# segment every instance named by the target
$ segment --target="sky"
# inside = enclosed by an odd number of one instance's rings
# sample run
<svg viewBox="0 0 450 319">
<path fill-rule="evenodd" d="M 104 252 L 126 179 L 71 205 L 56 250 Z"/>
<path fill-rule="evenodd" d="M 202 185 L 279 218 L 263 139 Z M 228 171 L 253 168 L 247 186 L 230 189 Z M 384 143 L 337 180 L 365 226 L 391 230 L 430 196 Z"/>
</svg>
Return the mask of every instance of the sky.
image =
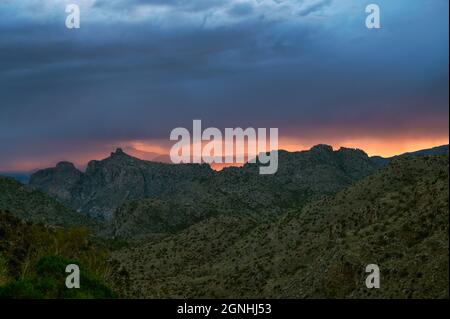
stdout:
<svg viewBox="0 0 450 319">
<path fill-rule="evenodd" d="M 448 43 L 449 29 L 448 0 L 118 0 L 0 0 L 0 171 L 24 171 L 51 166 L 62 160 L 70 160 L 82 168 L 88 160 L 104 158 L 118 146 L 140 158 L 151 159 L 167 153 L 173 143 L 169 138 L 171 130 L 177 127 L 192 129 L 193 119 L 201 119 L 204 127 L 279 128 L 280 148 L 292 151 L 306 149 L 318 143 L 361 148 L 371 155 L 387 156 L 448 143 L 449 136 Z M 67 29 L 65 6 L 70 3 L 78 4 L 81 11 L 81 29 Z M 366 6 L 371 3 L 380 5 L 381 29 L 366 29 Z"/>
</svg>

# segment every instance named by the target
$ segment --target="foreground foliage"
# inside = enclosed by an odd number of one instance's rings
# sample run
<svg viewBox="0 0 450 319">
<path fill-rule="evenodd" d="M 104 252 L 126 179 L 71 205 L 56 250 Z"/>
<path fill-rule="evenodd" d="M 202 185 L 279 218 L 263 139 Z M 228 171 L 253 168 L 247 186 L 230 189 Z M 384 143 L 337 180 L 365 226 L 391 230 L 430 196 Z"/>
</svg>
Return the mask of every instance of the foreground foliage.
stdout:
<svg viewBox="0 0 450 319">
<path fill-rule="evenodd" d="M 72 260 L 59 256 L 46 256 L 39 260 L 32 274 L 22 279 L 12 281 L 0 288 L 0 298 L 42 299 L 43 298 L 59 299 L 74 298 L 78 299 L 91 298 L 99 299 L 115 297 L 115 294 L 96 276 L 90 272 L 85 270 L 84 266 L 76 260 Z M 65 281 L 67 274 L 65 270 L 68 264 L 76 264 L 80 266 L 80 280 L 81 284 L 79 289 L 68 289 L 65 285 Z"/>
<path fill-rule="evenodd" d="M 64 228 L 38 225 L 23 221 L 13 216 L 8 212 L 0 212 L 0 298 L 111 298 L 115 295 L 105 284 L 111 274 L 107 262 L 108 252 L 99 250 L 93 246 L 89 239 L 89 231 L 85 228 L 77 227 L 68 229 Z M 68 274 L 64 272 L 68 264 L 77 264 L 81 271 L 81 289 L 67 289 L 65 285 L 65 279 Z"/>
</svg>

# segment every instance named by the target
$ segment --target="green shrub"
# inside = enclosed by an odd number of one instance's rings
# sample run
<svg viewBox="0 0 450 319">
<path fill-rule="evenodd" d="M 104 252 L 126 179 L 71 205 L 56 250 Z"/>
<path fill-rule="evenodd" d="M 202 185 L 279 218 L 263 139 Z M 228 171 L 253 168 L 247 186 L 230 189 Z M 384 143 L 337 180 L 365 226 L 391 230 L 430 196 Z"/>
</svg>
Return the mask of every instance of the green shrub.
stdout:
<svg viewBox="0 0 450 319">
<path fill-rule="evenodd" d="M 0 253 L 0 287 L 4 285 L 8 282 L 8 262 L 6 258 Z"/>
<path fill-rule="evenodd" d="M 0 287 L 0 299 L 41 299 L 45 296 L 39 291 L 37 289 L 32 281 L 28 279 L 23 279 L 25 280 L 13 281 L 9 283 L 3 287 Z"/>
<path fill-rule="evenodd" d="M 106 299 L 115 298 L 115 294 L 107 287 L 103 281 L 93 274 L 85 269 L 79 262 L 58 256 L 47 256 L 40 259 L 36 265 L 34 273 L 32 277 L 18 280 L 9 283 L 5 286 L 0 288 L 0 298 L 29 299 L 39 299 L 41 298 L 54 299 L 60 298 L 65 299 L 73 298 L 78 299 L 92 298 L 99 299 Z M 77 264 L 80 268 L 80 289 L 68 289 L 65 284 L 66 277 L 70 274 L 65 272 L 66 266 L 70 264 Z"/>
</svg>

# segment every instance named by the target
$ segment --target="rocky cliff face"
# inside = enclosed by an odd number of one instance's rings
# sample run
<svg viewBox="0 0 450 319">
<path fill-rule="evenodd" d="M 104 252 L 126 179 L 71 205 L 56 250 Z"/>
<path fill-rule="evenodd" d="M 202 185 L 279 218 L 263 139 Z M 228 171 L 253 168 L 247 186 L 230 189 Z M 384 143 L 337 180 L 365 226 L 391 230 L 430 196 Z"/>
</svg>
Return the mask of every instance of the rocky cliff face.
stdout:
<svg viewBox="0 0 450 319">
<path fill-rule="evenodd" d="M 78 171 L 71 163 L 59 163 L 56 167 L 39 171 L 32 175 L 29 184 L 48 193 L 67 205 L 79 211 L 85 212 L 97 217 L 110 218 L 114 210 L 128 200 L 157 197 L 164 197 L 176 191 L 179 186 L 201 178 L 211 176 L 213 172 L 208 165 L 174 165 L 144 161 L 130 156 L 119 149 L 107 158 L 100 161 L 91 161 L 88 165 L 85 173 Z"/>
<path fill-rule="evenodd" d="M 55 168 L 47 169 L 42 170 L 33 175 L 35 179 L 39 181 L 39 185 L 46 185 L 44 190 L 48 193 L 59 199 L 61 201 L 66 203 L 70 201 L 74 193 L 76 193 L 79 183 L 80 185 L 83 174 L 75 168 L 74 164 L 67 162 L 59 162 Z"/>
<path fill-rule="evenodd" d="M 145 161 L 129 156 L 119 149 L 106 159 L 99 161 L 91 161 L 84 173 L 79 171 L 70 163 L 59 163 L 56 167 L 39 171 L 31 176 L 30 185 L 43 190 L 74 209 L 96 216 L 108 219 L 112 218 L 114 211 L 125 203 L 145 199 L 154 199 L 167 202 L 178 207 L 192 207 L 199 210 L 195 215 L 200 219 L 203 213 L 207 215 L 231 209 L 247 210 L 261 216 L 277 214 L 284 208 L 300 204 L 316 196 L 335 192 L 374 172 L 375 167 L 366 154 L 360 150 L 348 149 L 333 150 L 330 146 L 318 145 L 307 151 L 290 153 L 285 151 L 279 152 L 279 171 L 274 175 L 263 176 L 258 174 L 258 164 L 248 164 L 241 168 L 228 168 L 216 173 L 207 164 L 167 164 Z M 121 219 L 126 220 L 126 215 L 136 215 L 135 211 L 128 213 L 129 209 L 140 208 L 144 216 L 148 216 L 150 212 L 144 208 L 149 205 L 128 205 L 118 213 Z M 186 213 L 187 218 L 192 219 L 191 209 L 185 209 Z M 159 217 L 151 210 L 151 221 Z M 177 225 L 186 224 L 177 218 Z"/>
</svg>

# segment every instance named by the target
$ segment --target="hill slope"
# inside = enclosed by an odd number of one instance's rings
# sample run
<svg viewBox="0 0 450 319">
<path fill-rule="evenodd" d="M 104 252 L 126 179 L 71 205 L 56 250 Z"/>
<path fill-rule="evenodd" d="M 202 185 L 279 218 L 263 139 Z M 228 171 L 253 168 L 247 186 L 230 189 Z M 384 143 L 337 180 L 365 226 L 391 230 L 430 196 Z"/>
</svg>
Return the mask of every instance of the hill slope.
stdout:
<svg viewBox="0 0 450 319">
<path fill-rule="evenodd" d="M 326 297 L 339 298 L 361 297 L 398 298 L 448 298 L 448 225 L 448 181 L 448 156 L 427 157 L 404 157 L 395 160 L 379 172 L 338 193 L 308 204 L 299 210 L 291 210 L 277 222 L 257 224 L 250 218 L 241 216 L 237 210 L 235 215 L 223 215 L 202 221 L 175 235 L 153 243 L 119 251 L 114 254 L 118 269 L 129 275 L 134 287 L 122 292 L 129 296 L 148 297 L 196 297 L 249 298 L 253 297 L 296 298 Z M 374 263 L 380 266 L 382 289 L 369 290 L 364 286 L 365 266 Z"/>
<path fill-rule="evenodd" d="M 399 157 L 406 156 L 424 156 L 429 155 L 427 156 L 434 155 L 448 155 L 449 153 L 449 145 L 442 145 L 440 146 L 439 146 L 427 149 L 420 150 L 412 152 L 408 152 L 403 154 L 392 157 L 385 158 L 380 156 L 372 156 L 371 159 L 378 167 L 383 167 L 390 163 L 390 161 Z"/>
<path fill-rule="evenodd" d="M 94 226 L 94 221 L 83 215 L 63 206 L 59 202 L 40 191 L 29 187 L 11 178 L 0 176 L 0 210 L 7 211 L 22 219 L 36 223 L 65 226 L 68 225 L 79 225 Z"/>
</svg>

